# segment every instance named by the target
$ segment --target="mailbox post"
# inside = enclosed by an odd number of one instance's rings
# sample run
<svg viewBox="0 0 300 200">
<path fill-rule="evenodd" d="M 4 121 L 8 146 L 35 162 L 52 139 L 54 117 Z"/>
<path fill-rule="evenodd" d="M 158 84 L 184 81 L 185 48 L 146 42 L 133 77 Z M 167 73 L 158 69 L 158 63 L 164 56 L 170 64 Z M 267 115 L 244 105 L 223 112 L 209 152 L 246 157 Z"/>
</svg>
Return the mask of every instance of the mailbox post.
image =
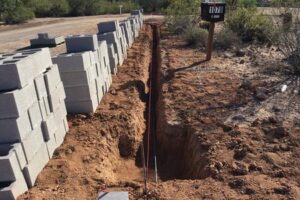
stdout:
<svg viewBox="0 0 300 200">
<path fill-rule="evenodd" d="M 203 0 L 201 4 L 201 18 L 206 21 L 210 22 L 209 30 L 209 34 L 207 46 L 207 54 L 206 59 L 207 61 L 211 60 L 211 56 L 213 47 L 213 38 L 215 26 L 216 21 L 217 22 L 224 21 L 225 12 L 226 6 L 225 0 Z"/>
</svg>

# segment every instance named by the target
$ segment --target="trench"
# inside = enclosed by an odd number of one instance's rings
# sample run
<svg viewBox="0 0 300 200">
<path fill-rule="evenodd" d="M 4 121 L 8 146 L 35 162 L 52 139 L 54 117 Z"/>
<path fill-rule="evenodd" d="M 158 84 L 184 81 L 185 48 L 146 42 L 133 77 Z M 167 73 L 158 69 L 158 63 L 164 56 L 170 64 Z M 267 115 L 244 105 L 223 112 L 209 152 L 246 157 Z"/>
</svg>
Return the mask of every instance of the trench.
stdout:
<svg viewBox="0 0 300 200">
<path fill-rule="evenodd" d="M 161 47 L 160 43 L 161 37 L 160 29 L 158 25 L 152 25 L 153 33 L 152 62 L 150 72 L 150 76 L 151 102 L 150 107 L 151 115 L 150 119 L 151 123 L 149 128 L 152 135 L 150 138 L 151 155 L 150 153 L 151 169 L 155 169 L 154 157 L 157 156 L 158 174 L 160 180 L 163 181 L 178 179 L 203 179 L 211 175 L 207 166 L 209 162 L 208 153 L 210 147 L 202 137 L 199 136 L 202 135 L 193 128 L 188 125 L 185 125 L 169 123 L 166 114 L 163 91 L 162 93 L 163 84 L 168 84 L 163 80 L 167 78 L 163 74 L 161 51 Z"/>
<path fill-rule="evenodd" d="M 157 169 L 158 181 L 165 181 L 177 179 L 203 179 L 209 176 L 210 173 L 206 166 L 208 165 L 209 161 L 207 154 L 209 149 L 209 145 L 199 137 L 199 133 L 191 127 L 187 125 L 173 124 L 169 123 L 165 111 L 164 98 L 162 92 L 163 84 L 167 83 L 163 80 L 169 77 L 164 77 L 161 67 L 162 67 L 161 49 L 160 42 L 160 27 L 156 24 L 150 24 L 153 36 L 152 49 L 152 55 L 151 62 L 149 65 L 149 78 L 148 83 L 149 92 L 147 96 L 148 99 L 145 102 L 147 105 L 144 115 L 146 122 L 146 130 L 143 136 L 143 139 L 136 153 L 135 160 L 136 166 L 142 169 L 144 166 L 150 170 L 145 175 L 150 182 L 155 182 L 155 156 L 157 159 Z M 142 98 L 146 98 L 144 94 Z"/>
</svg>

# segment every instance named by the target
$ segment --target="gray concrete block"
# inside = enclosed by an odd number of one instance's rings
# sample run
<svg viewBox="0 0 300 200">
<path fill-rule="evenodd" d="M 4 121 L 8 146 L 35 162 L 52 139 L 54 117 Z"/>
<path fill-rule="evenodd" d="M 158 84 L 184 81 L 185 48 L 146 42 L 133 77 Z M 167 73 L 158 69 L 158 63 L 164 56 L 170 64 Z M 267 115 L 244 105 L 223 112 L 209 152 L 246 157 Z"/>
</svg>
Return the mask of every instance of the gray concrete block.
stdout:
<svg viewBox="0 0 300 200">
<path fill-rule="evenodd" d="M 56 148 L 57 148 L 63 144 L 65 136 L 67 131 L 66 131 L 64 119 L 63 121 L 62 119 L 58 125 L 58 128 L 55 134 L 55 142 L 57 146 Z"/>
<path fill-rule="evenodd" d="M 39 174 L 43 169 L 46 165 L 49 160 L 49 158 L 47 148 L 45 143 L 42 143 L 42 144 L 37 152 L 34 156 L 32 160 L 27 164 L 23 170 L 23 174 L 29 188 L 33 187 L 36 180 Z"/>
<path fill-rule="evenodd" d="M 21 142 L 26 159 L 27 164 L 28 163 L 31 161 L 38 150 L 42 143 L 44 143 L 43 135 L 41 127 L 41 125 L 38 127 L 37 127 L 27 135 L 27 137 L 21 141 Z"/>
<path fill-rule="evenodd" d="M 38 76 L 34 79 L 34 81 L 36 92 L 38 99 L 39 100 L 40 100 L 44 97 L 47 96 L 47 92 L 44 78 L 44 74 L 42 74 Z"/>
<path fill-rule="evenodd" d="M 91 99 L 96 93 L 97 92 L 96 88 L 95 79 L 88 84 L 89 85 L 73 86 L 69 87 L 65 87 L 66 96 L 66 100 L 67 102 L 74 101 L 86 101 Z"/>
<path fill-rule="evenodd" d="M 80 71 L 84 71 L 92 65 L 91 61 L 90 54 L 89 52 L 84 52 L 80 53 L 62 54 L 58 56 L 52 58 L 53 63 L 57 64 L 60 72 L 69 72 Z"/>
<path fill-rule="evenodd" d="M 66 95 L 64 87 L 62 82 L 60 82 L 56 87 L 56 88 L 48 97 L 50 107 L 50 111 L 53 112 L 62 104 L 64 103 L 64 99 L 66 98 Z"/>
<path fill-rule="evenodd" d="M 41 126 L 42 118 L 41 110 L 40 109 L 39 104 L 40 103 L 36 102 L 28 109 L 28 113 L 32 129 L 33 131 L 36 127 L 40 127 Z"/>
<path fill-rule="evenodd" d="M 56 138 L 54 137 L 49 140 L 50 141 L 45 142 L 47 149 L 47 151 L 49 159 L 52 159 L 53 155 L 55 151 L 58 146 L 56 140 Z"/>
<path fill-rule="evenodd" d="M 53 136 L 57 129 L 57 125 L 55 117 L 53 113 L 51 113 L 46 120 L 42 121 L 42 129 L 44 141 L 49 141 Z"/>
<path fill-rule="evenodd" d="M 30 40 L 30 43 L 31 47 L 54 47 L 65 42 L 65 40 L 63 36 L 58 36 L 60 37 L 43 38 L 35 38 Z"/>
<path fill-rule="evenodd" d="M 99 105 L 104 95 L 103 87 L 105 83 L 102 78 L 98 77 L 95 81 L 96 83 L 97 95 L 98 103 Z"/>
<path fill-rule="evenodd" d="M 118 64 L 121 65 L 123 64 L 124 60 L 122 49 L 122 47 L 120 43 L 120 38 L 118 38 L 116 32 L 110 32 L 112 33 L 107 33 L 99 35 L 98 36 L 98 40 L 101 41 L 106 41 L 107 43 L 107 45 L 112 44 L 114 45 L 114 48 L 118 57 Z"/>
<path fill-rule="evenodd" d="M 27 110 L 33 103 L 37 101 L 37 97 L 34 85 L 35 84 L 31 83 L 21 89 L 14 90 L 9 92 L 0 93 L 0 119 L 9 118 L 17 118 Z"/>
<path fill-rule="evenodd" d="M 102 34 L 110 32 L 116 32 L 118 37 L 120 37 L 121 33 L 120 30 L 121 32 L 118 19 L 113 21 L 101 22 L 97 25 L 98 27 L 98 34 Z"/>
<path fill-rule="evenodd" d="M 86 70 L 84 71 L 65 72 L 61 72 L 61 76 L 63 83 L 64 87 L 68 87 L 82 85 L 86 84 L 91 81 L 92 81 L 90 74 L 90 70 Z"/>
<path fill-rule="evenodd" d="M 38 33 L 38 38 L 43 39 L 49 39 L 49 34 L 47 33 Z"/>
<path fill-rule="evenodd" d="M 2 152 L 10 152 L 11 150 L 15 151 L 16 155 L 19 165 L 20 169 L 23 169 L 27 163 L 26 159 L 21 143 L 14 143 L 10 144 L 0 144 L 0 153 L 3 154 L 7 154 Z"/>
<path fill-rule="evenodd" d="M 32 129 L 31 123 L 27 111 L 17 118 L 3 119 L 0 120 L 0 143 L 10 143 L 19 142 L 27 136 Z"/>
<path fill-rule="evenodd" d="M 98 43 L 97 36 L 95 35 L 71 35 L 73 36 L 69 36 L 65 39 L 66 43 L 67 51 L 69 53 L 81 52 L 88 51 L 93 51 L 97 49 L 98 47 Z"/>
<path fill-rule="evenodd" d="M 42 119 L 45 120 L 47 118 L 51 111 L 50 112 L 50 107 L 48 97 L 43 97 L 42 100 L 40 100 L 38 101 L 40 110 L 41 111 Z"/>
<path fill-rule="evenodd" d="M 100 192 L 99 197 L 98 195 L 98 200 L 129 200 L 129 196 L 128 192 Z"/>
<path fill-rule="evenodd" d="M 14 57 L 13 59 L 5 60 L 0 66 L 0 91 L 4 91 L 11 90 L 20 89 L 24 87 L 29 83 L 37 76 L 42 73 L 49 64 L 52 64 L 49 50 L 43 49 L 36 52 L 30 54 L 25 52 L 23 56 Z"/>
<path fill-rule="evenodd" d="M 16 200 L 18 196 L 19 196 L 27 191 L 28 189 L 27 185 L 23 176 L 17 180 L 13 182 L 1 183 L 0 184 L 0 199 L 3 200 Z"/>
<path fill-rule="evenodd" d="M 66 105 L 68 113 L 73 114 L 90 114 L 95 112 L 98 106 L 98 98 L 96 93 L 91 99 L 92 100 L 84 101 L 72 101 L 70 102 L 66 101 Z"/>
<path fill-rule="evenodd" d="M 18 180 L 18 178 L 22 177 L 22 174 L 19 161 L 15 150 L 13 145 L 1 145 L 0 148 L 0 183 L 3 182 L 13 182 L 17 180 Z"/>
<path fill-rule="evenodd" d="M 120 26 L 124 28 L 124 32 L 127 44 L 128 44 L 128 47 L 131 47 L 133 43 L 133 33 L 131 27 L 130 22 L 129 20 L 125 20 L 121 22 L 120 21 Z"/>
<path fill-rule="evenodd" d="M 47 91 L 48 96 L 49 95 L 54 91 L 55 91 L 58 85 L 61 81 L 60 72 L 59 74 L 58 66 L 55 64 L 53 65 L 47 69 L 47 70 L 44 74 L 45 83 Z"/>
</svg>

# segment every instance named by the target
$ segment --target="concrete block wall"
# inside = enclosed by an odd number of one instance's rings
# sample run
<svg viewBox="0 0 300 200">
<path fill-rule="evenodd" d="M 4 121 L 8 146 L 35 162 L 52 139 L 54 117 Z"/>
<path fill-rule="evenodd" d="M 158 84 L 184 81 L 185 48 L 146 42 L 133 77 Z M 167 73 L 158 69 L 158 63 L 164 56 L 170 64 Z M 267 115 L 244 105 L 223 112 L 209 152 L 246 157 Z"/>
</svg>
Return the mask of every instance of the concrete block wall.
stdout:
<svg viewBox="0 0 300 200">
<path fill-rule="evenodd" d="M 96 35 L 85 35 L 83 40 L 90 41 L 96 41 L 96 43 L 92 42 L 87 46 L 88 43 L 81 43 L 82 38 L 77 36 L 73 37 L 68 37 L 67 49 L 75 49 L 76 53 L 72 53 L 62 54 L 52 58 L 53 63 L 57 63 L 66 95 L 66 104 L 67 112 L 72 114 L 85 113 L 94 113 L 102 99 L 104 93 L 108 91 L 112 81 L 110 63 L 107 44 L 105 41 L 99 43 Z M 83 50 L 80 52 L 77 51 Z"/>
<path fill-rule="evenodd" d="M 3 55 L 5 61 L 0 63 L 0 71 L 9 73 L 13 77 L 9 82 L 1 72 L 0 82 L 5 80 L 5 84 L 1 85 L 0 94 L 0 200 L 13 200 L 33 186 L 37 177 L 52 156 L 55 149 L 61 145 L 66 133 L 68 130 L 67 115 L 65 103 L 65 92 L 62 83 L 57 65 L 52 64 L 49 48 L 43 49 L 35 49 L 27 50 Z M 7 67 L 7 63 L 10 63 L 15 72 Z"/>
</svg>

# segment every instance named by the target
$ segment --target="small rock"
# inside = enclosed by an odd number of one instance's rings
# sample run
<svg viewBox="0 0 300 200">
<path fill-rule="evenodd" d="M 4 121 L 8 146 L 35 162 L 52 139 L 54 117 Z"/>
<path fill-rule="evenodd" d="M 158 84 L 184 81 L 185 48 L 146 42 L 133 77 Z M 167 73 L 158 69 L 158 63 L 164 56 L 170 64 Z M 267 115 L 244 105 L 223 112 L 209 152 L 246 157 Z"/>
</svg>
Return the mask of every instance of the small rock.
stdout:
<svg viewBox="0 0 300 200">
<path fill-rule="evenodd" d="M 285 186 L 282 187 L 274 188 L 274 192 L 277 194 L 285 195 L 289 193 L 290 193 L 290 188 L 289 188 Z"/>
<path fill-rule="evenodd" d="M 245 60 L 241 59 L 243 60 L 240 60 L 239 64 L 244 64 L 245 62 Z"/>
<path fill-rule="evenodd" d="M 77 117 L 81 119 L 86 119 L 87 117 L 87 116 L 82 114 L 78 114 Z"/>
<path fill-rule="evenodd" d="M 255 92 L 255 96 L 259 101 L 263 101 L 267 99 L 268 98 L 267 91 L 265 88 L 258 87 Z"/>
<path fill-rule="evenodd" d="M 281 126 L 282 127 L 273 128 L 275 129 L 270 130 L 271 133 L 274 137 L 279 139 L 285 137 L 289 135 L 289 133 L 285 128 Z"/>
<path fill-rule="evenodd" d="M 233 55 L 231 53 L 227 52 L 224 53 L 224 58 L 231 58 Z"/>
<path fill-rule="evenodd" d="M 259 166 L 254 162 L 249 165 L 249 170 L 252 171 L 261 171 L 264 169 L 260 166 Z"/>
<path fill-rule="evenodd" d="M 290 151 L 291 149 L 289 145 L 287 144 L 280 144 L 279 146 L 280 150 L 285 151 Z"/>
<path fill-rule="evenodd" d="M 245 116 L 241 115 L 237 115 L 232 118 L 232 119 L 236 121 L 245 121 L 246 120 Z"/>
<path fill-rule="evenodd" d="M 247 165 L 242 163 L 237 163 L 232 165 L 233 170 L 232 172 L 233 174 L 238 176 L 241 175 L 247 175 L 249 171 L 249 169 Z"/>
<path fill-rule="evenodd" d="M 111 89 L 110 93 L 113 95 L 117 95 L 117 91 L 115 89 Z"/>
<path fill-rule="evenodd" d="M 243 148 L 239 148 L 241 149 L 235 149 L 234 152 L 234 158 L 237 160 L 241 160 L 246 157 L 247 153 L 247 149 Z"/>
<path fill-rule="evenodd" d="M 239 57 L 244 57 L 246 54 L 246 52 L 240 49 L 236 51 L 236 56 Z"/>
<path fill-rule="evenodd" d="M 281 110 L 282 109 L 277 106 L 275 104 L 272 109 L 273 109 L 274 112 L 280 112 Z"/>
<path fill-rule="evenodd" d="M 252 195 L 256 193 L 256 191 L 252 188 L 247 187 L 245 190 L 245 193 L 248 195 Z"/>
<path fill-rule="evenodd" d="M 240 88 L 247 89 L 251 89 L 252 87 L 252 83 L 249 79 L 246 79 L 242 80 L 242 82 Z"/>
<path fill-rule="evenodd" d="M 229 186 L 234 189 L 241 188 L 246 185 L 246 182 L 244 180 L 240 179 L 237 179 L 229 182 Z"/>
</svg>

